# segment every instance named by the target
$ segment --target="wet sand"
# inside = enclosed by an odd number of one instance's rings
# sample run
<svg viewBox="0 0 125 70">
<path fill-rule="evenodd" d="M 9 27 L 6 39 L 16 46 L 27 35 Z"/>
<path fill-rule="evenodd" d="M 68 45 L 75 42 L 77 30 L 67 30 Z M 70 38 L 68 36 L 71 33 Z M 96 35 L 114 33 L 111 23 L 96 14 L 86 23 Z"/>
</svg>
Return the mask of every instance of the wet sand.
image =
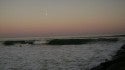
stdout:
<svg viewBox="0 0 125 70">
<path fill-rule="evenodd" d="M 112 60 L 102 63 L 98 66 L 91 69 L 92 70 L 125 70 L 125 43 L 121 48 L 116 54 L 113 58 Z"/>
</svg>

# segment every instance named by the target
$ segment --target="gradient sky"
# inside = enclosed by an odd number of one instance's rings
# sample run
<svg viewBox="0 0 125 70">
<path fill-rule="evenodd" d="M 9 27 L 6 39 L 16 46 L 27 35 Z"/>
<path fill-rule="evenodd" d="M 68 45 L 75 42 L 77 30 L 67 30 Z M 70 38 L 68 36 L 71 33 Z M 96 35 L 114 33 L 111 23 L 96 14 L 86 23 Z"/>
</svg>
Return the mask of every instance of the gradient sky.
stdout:
<svg viewBox="0 0 125 70">
<path fill-rule="evenodd" d="M 94 34 L 125 34 L 125 0 L 0 0 L 0 37 L 23 37 L 42 36 L 61 35 L 75 35 Z"/>
</svg>

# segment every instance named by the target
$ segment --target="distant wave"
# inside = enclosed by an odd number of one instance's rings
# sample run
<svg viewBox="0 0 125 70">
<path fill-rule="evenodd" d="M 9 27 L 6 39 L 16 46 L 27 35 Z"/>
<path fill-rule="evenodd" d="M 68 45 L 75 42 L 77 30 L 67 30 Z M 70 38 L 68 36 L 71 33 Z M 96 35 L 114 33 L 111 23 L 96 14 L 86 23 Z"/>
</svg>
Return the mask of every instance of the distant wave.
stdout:
<svg viewBox="0 0 125 70">
<path fill-rule="evenodd" d="M 25 44 L 36 45 L 40 44 L 53 45 L 78 45 L 85 44 L 93 42 L 116 42 L 120 39 L 116 38 L 87 38 L 81 39 L 83 38 L 79 39 L 74 39 L 70 38 L 72 39 L 68 38 L 70 39 L 57 39 L 43 40 L 7 40 L 2 42 L 2 44 L 7 46 L 11 45 L 20 44 Z"/>
</svg>

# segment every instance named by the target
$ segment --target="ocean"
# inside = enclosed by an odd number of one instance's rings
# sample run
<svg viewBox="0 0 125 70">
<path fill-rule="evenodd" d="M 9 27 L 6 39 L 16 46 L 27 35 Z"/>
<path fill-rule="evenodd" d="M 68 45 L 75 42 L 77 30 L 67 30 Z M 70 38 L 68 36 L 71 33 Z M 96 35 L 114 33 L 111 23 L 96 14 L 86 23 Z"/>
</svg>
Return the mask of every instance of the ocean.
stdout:
<svg viewBox="0 0 125 70">
<path fill-rule="evenodd" d="M 42 38 L 38 37 L 40 38 L 5 38 L 0 40 L 0 70 L 89 70 L 94 67 L 99 65 L 101 63 L 112 59 L 112 58 L 121 47 L 124 43 L 125 42 L 125 38 L 123 37 L 118 37 L 118 41 L 114 42 L 105 41 L 89 42 L 91 43 L 82 44 L 74 45 L 76 44 L 64 45 L 52 45 L 46 44 L 47 42 L 51 40 L 56 39 L 57 37 L 45 37 L 47 38 L 41 37 Z M 8 45 L 4 44 L 4 42 L 9 41 L 18 41 L 21 40 L 29 40 L 27 41 L 33 40 L 33 44 L 26 43 L 26 44 L 19 43 L 17 42 L 11 45 Z M 70 37 L 58 37 L 58 40 L 59 39 L 74 39 L 76 38 Z M 90 37 L 95 39 L 98 37 Z M 76 37 L 79 38 L 85 38 L 83 37 Z M 106 38 L 108 37 L 103 37 Z"/>
</svg>

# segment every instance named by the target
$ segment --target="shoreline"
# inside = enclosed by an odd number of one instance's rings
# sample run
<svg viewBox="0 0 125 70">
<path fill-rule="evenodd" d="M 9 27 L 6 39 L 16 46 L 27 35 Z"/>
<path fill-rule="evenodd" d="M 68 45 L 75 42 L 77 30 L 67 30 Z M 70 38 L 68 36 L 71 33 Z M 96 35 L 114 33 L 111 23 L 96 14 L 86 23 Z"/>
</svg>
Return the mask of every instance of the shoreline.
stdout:
<svg viewBox="0 0 125 70">
<path fill-rule="evenodd" d="M 113 56 L 112 60 L 104 62 L 105 63 L 102 63 L 99 65 L 89 70 L 125 70 L 125 44 L 121 46 L 123 47 L 119 48 L 121 49 L 117 51 L 116 55 Z"/>
</svg>

